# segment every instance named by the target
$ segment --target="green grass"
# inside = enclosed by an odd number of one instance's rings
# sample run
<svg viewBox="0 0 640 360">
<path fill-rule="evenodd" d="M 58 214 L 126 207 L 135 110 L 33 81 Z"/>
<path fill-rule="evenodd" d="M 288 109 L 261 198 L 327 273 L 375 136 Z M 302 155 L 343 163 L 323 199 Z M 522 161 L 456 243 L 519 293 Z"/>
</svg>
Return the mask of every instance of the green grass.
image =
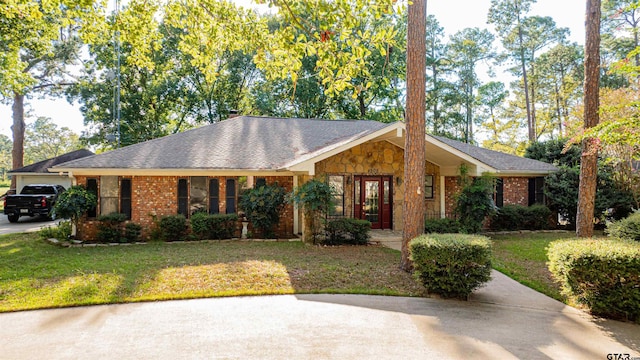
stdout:
<svg viewBox="0 0 640 360">
<path fill-rule="evenodd" d="M 103 247 L 63 248 L 48 245 L 35 234 L 14 234 L 0 236 L 0 312 L 81 305 L 224 296 L 307 293 L 344 293 L 413 296 L 424 295 L 424 290 L 410 275 L 399 269 L 400 255 L 398 251 L 376 246 L 319 247 L 296 242 L 225 242 L 151 243 L 142 245 Z"/>
<path fill-rule="evenodd" d="M 554 280 L 547 266 L 547 246 L 554 240 L 574 238 L 576 234 L 568 232 L 566 233 L 536 233 L 501 235 L 493 235 L 493 267 L 499 271 L 519 282 L 533 289 L 560 301 L 569 302 L 560 292 L 560 286 Z"/>
</svg>

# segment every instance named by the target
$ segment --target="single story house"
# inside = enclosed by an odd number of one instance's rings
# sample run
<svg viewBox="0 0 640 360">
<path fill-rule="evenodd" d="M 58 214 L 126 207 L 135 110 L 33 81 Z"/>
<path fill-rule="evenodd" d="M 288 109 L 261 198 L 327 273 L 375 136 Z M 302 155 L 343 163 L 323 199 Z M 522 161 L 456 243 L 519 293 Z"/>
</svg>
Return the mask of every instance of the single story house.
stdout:
<svg viewBox="0 0 640 360">
<path fill-rule="evenodd" d="M 80 149 L 59 156 L 34 163 L 11 171 L 7 173 L 16 178 L 16 190 L 19 194 L 24 186 L 32 184 L 54 184 L 63 186 L 66 189 L 72 185 L 72 180 L 65 171 L 50 172 L 49 169 L 56 165 L 89 156 L 94 155 L 94 153 L 85 149 Z"/>
<path fill-rule="evenodd" d="M 336 190 L 335 199 L 338 204 L 331 215 L 366 219 L 372 222 L 372 228 L 401 230 L 403 226 L 404 168 L 405 124 L 401 122 L 388 123 L 360 120 L 331 120 L 240 116 L 228 120 L 54 166 L 50 171 L 68 173 L 75 183 L 83 185 L 98 195 L 98 207 L 82 222 L 81 237 L 90 239 L 95 231 L 95 216 L 115 212 L 125 213 L 131 220 L 148 229 L 156 217 L 181 213 L 187 216 L 200 209 L 213 213 L 236 213 L 239 193 L 243 187 L 250 187 L 257 183 L 277 183 L 289 191 L 314 177 L 328 180 Z M 491 173 L 500 178 L 496 192 L 496 203 L 528 205 L 541 200 L 543 177 L 556 170 L 553 165 L 485 149 L 441 137 L 426 135 L 425 210 L 430 217 L 450 217 L 453 213 L 458 171 L 461 164 L 466 164 L 471 176 Z M 294 204 L 288 204 L 283 211 L 276 233 L 280 236 L 294 236 L 304 232 L 303 214 Z"/>
</svg>

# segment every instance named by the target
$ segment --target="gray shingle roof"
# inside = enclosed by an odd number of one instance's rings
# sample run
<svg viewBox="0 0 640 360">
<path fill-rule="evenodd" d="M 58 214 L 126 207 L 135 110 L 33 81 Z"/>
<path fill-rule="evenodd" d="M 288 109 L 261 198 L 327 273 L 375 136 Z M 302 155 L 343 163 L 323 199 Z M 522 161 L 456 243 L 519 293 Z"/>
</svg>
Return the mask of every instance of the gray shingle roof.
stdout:
<svg viewBox="0 0 640 360">
<path fill-rule="evenodd" d="M 539 161 L 487 149 L 443 137 L 430 135 L 432 137 L 445 144 L 450 146 L 499 171 L 504 172 L 554 172 L 558 170 L 554 165 Z"/>
<path fill-rule="evenodd" d="M 382 129 L 390 125 L 374 121 L 356 120 L 330 120 L 242 116 L 213 124 L 96 155 L 62 164 L 61 168 L 103 168 L 140 169 L 226 169 L 251 170 L 276 170 L 324 152 Z"/>
<path fill-rule="evenodd" d="M 73 160 L 82 158 L 94 155 L 94 153 L 88 150 L 84 149 L 80 149 L 52 158 L 48 159 L 38 162 L 32 164 L 21 168 L 10 171 L 9 173 L 48 173 L 48 169 L 56 165 L 67 162 Z"/>
</svg>

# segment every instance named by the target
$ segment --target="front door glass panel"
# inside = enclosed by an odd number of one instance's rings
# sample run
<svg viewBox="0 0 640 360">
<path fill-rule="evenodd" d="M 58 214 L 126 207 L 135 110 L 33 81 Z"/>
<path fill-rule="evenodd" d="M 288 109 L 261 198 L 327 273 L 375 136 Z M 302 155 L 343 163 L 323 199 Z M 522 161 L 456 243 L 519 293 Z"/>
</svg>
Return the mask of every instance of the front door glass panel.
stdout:
<svg viewBox="0 0 640 360">
<path fill-rule="evenodd" d="M 366 219 L 372 223 L 379 223 L 379 201 L 380 191 L 379 187 L 380 181 L 365 181 L 365 213 Z"/>
</svg>

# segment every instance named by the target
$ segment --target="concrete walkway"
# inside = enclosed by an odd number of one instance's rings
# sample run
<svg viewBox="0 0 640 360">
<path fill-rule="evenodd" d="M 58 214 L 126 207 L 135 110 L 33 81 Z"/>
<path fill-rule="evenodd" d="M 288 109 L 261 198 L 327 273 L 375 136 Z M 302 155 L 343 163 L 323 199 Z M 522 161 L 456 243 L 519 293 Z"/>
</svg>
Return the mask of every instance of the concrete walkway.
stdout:
<svg viewBox="0 0 640 360">
<path fill-rule="evenodd" d="M 224 298 L 98 306 L 8 313 L 0 314 L 0 359 L 286 359 L 601 359 L 607 359 L 608 354 L 629 354 L 628 358 L 640 357 L 640 325 L 597 319 L 536 292 L 498 273 L 493 273 L 494 277 L 487 287 L 475 293 L 469 302 L 431 298 L 412 298 L 356 295 L 298 295 Z"/>
</svg>

